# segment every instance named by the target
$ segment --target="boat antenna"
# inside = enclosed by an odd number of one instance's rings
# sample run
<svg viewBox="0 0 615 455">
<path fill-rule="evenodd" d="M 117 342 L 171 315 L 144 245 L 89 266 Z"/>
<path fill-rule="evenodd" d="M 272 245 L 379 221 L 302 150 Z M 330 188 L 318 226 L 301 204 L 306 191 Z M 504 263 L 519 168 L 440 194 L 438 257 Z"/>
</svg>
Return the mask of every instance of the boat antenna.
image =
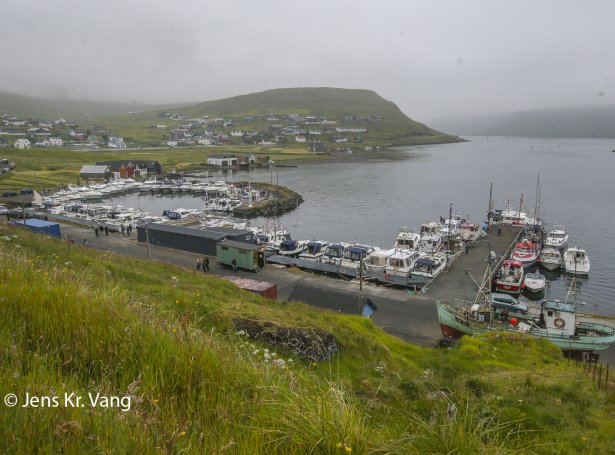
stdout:
<svg viewBox="0 0 615 455">
<path fill-rule="evenodd" d="M 489 198 L 489 202 L 487 214 L 487 223 L 490 224 L 490 219 L 492 212 L 492 206 L 493 202 L 492 201 L 493 185 L 493 181 L 491 181 L 490 184 Z"/>
</svg>

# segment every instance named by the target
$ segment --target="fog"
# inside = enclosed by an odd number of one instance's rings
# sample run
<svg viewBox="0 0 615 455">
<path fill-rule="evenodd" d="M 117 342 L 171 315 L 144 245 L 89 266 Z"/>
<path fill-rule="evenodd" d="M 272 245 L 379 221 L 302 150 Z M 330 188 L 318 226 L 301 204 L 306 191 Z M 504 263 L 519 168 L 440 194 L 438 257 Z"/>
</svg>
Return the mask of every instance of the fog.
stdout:
<svg viewBox="0 0 615 455">
<path fill-rule="evenodd" d="M 282 87 L 317 86 L 371 89 L 397 104 L 407 115 L 422 121 L 448 115 L 496 113 L 541 108 L 557 107 L 614 105 L 615 50 L 612 20 L 615 16 L 615 2 L 605 1 L 454 1 L 329 1 L 291 2 L 287 1 L 209 0 L 7 0 L 2 5 L 0 36 L 0 90 L 27 95 L 145 103 L 192 103 Z"/>
</svg>

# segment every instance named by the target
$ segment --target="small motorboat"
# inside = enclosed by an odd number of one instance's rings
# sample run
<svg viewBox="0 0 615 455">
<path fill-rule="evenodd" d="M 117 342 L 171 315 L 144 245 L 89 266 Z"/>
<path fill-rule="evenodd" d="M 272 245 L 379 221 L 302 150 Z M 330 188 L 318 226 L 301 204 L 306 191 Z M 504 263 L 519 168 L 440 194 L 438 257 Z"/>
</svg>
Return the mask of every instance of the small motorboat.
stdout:
<svg viewBox="0 0 615 455">
<path fill-rule="evenodd" d="M 300 241 L 292 240 L 288 239 L 281 242 L 278 252 L 278 254 L 286 256 L 296 256 L 303 252 L 306 248 L 306 243 L 308 243 L 304 241 Z"/>
<path fill-rule="evenodd" d="M 299 258 L 304 260 L 316 262 L 320 262 L 329 244 L 323 241 L 311 241 L 306 243 L 306 249 L 299 256 Z"/>
<path fill-rule="evenodd" d="M 533 272 L 525 275 L 524 284 L 524 289 L 530 292 L 538 293 L 544 290 L 546 286 L 546 279 L 544 275 L 537 271 Z"/>
<path fill-rule="evenodd" d="M 549 233 L 544 243 L 545 247 L 549 247 L 553 248 L 562 249 L 566 247 L 568 243 L 568 235 L 565 230 L 564 226 L 560 225 L 554 225 L 553 229 Z"/>
<path fill-rule="evenodd" d="M 590 269 L 590 263 L 589 259 L 585 250 L 580 249 L 576 247 L 573 247 L 566 250 L 563 255 L 563 261 L 564 267 L 566 272 L 576 275 L 589 275 Z"/>
<path fill-rule="evenodd" d="M 557 248 L 548 247 L 543 249 L 540 255 L 540 265 L 546 269 L 551 271 L 556 270 L 560 268 L 562 263 L 562 256 L 560 252 Z"/>
</svg>

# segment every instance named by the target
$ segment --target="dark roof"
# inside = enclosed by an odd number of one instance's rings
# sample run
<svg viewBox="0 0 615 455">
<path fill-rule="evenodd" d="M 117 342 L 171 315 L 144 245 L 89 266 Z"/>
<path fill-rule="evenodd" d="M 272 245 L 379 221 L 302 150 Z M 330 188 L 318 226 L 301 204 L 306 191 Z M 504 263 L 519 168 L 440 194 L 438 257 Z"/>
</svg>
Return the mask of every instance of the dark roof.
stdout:
<svg viewBox="0 0 615 455">
<path fill-rule="evenodd" d="M 421 265 L 433 266 L 437 264 L 436 263 L 434 260 L 426 258 L 419 258 L 416 262 L 416 264 Z"/>
<path fill-rule="evenodd" d="M 224 159 L 231 158 L 237 158 L 237 156 L 235 155 L 216 154 L 215 154 L 212 154 L 207 157 L 209 158 L 216 158 L 220 159 L 220 158 Z"/>
<path fill-rule="evenodd" d="M 243 250 L 252 251 L 256 251 L 264 248 L 261 245 L 246 243 L 234 241 L 226 239 L 219 243 L 219 245 Z"/>
<path fill-rule="evenodd" d="M 203 229 L 196 229 L 177 226 L 166 224 L 152 223 L 148 225 L 148 230 L 153 231 L 175 233 L 193 237 L 220 240 L 224 239 L 227 235 L 241 235 L 252 234 L 252 232 L 247 230 L 240 230 L 220 227 Z M 248 245 L 239 242 L 242 245 Z"/>
<path fill-rule="evenodd" d="M 161 168 L 161 164 L 157 161 L 147 160 L 113 160 L 109 161 L 97 162 L 96 165 L 107 165 L 113 168 L 118 168 L 118 170 L 122 165 L 126 166 L 131 163 L 140 167 L 153 168 Z"/>
<path fill-rule="evenodd" d="M 354 253 L 363 254 L 364 254 L 368 251 L 365 248 L 356 246 L 353 246 L 348 248 L 349 251 Z"/>
</svg>

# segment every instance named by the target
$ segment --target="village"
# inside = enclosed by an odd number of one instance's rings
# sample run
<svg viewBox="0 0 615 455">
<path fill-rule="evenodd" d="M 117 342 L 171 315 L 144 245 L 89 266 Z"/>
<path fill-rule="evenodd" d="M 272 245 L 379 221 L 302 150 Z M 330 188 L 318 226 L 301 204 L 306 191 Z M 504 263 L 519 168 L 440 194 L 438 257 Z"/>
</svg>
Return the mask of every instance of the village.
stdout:
<svg viewBox="0 0 615 455">
<path fill-rule="evenodd" d="M 226 146 L 253 145 L 267 146 L 280 145 L 306 147 L 310 152 L 321 153 L 343 149 L 345 144 L 362 144 L 368 137 L 368 124 L 381 121 L 383 117 L 344 114 L 334 118 L 311 116 L 296 114 L 279 114 L 271 113 L 264 116 L 220 117 L 210 118 L 206 115 L 198 118 L 189 118 L 180 114 L 167 112 L 158 114 L 159 122 L 150 125 L 146 128 L 159 132 L 157 141 L 122 137 L 105 127 L 93 125 L 86 128 L 80 128 L 76 122 L 63 119 L 45 120 L 19 117 L 5 113 L 0 116 L 2 127 L 0 131 L 0 147 L 13 147 L 18 149 L 54 147 L 65 147 L 81 150 L 143 148 L 194 146 Z"/>
</svg>

